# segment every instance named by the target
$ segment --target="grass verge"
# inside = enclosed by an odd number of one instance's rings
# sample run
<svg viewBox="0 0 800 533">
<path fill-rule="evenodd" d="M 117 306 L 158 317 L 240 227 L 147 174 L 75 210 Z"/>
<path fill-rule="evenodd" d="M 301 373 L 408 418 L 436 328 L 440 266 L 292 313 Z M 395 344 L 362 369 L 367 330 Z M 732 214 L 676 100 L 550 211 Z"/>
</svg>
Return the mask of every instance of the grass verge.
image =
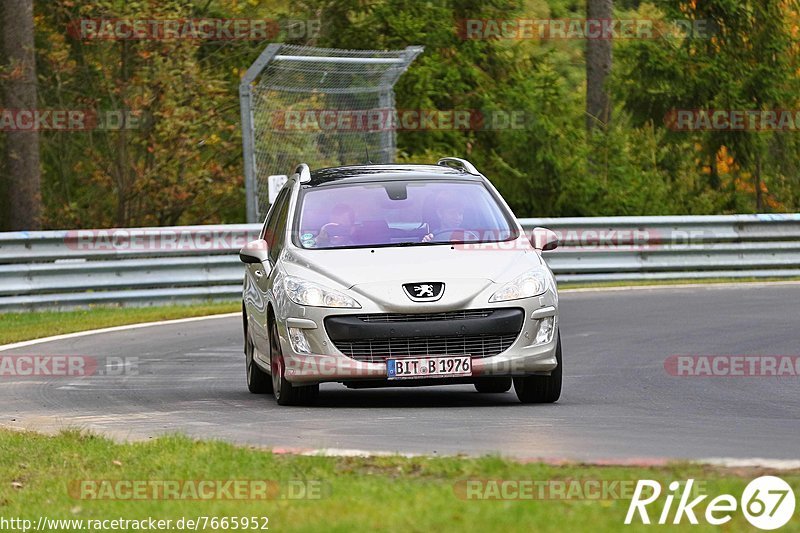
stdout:
<svg viewBox="0 0 800 533">
<path fill-rule="evenodd" d="M 747 482 L 764 473 L 756 470 L 733 470 L 686 464 L 650 468 L 567 465 L 523 464 L 495 457 L 473 458 L 407 458 L 401 457 L 345 458 L 284 455 L 217 442 L 198 442 L 174 435 L 141 443 L 121 444 L 96 436 L 70 431 L 54 436 L 0 430 L 0 517 L 29 519 L 36 525 L 40 517 L 69 520 L 154 519 L 172 520 L 173 528 L 179 519 L 266 517 L 270 531 L 531 531 L 619 531 L 622 527 L 636 479 L 658 479 L 666 493 L 669 482 L 694 478 L 709 497 L 695 508 L 700 515 L 711 498 L 724 493 L 740 497 Z M 104 499 L 131 493 L 125 481 L 145 481 L 155 488 L 160 482 L 185 480 L 196 484 L 203 480 L 264 480 L 271 486 L 266 499 L 239 500 L 223 499 L 194 500 L 183 498 Z M 478 499 L 474 496 L 503 495 L 484 480 L 508 480 L 539 483 L 549 493 L 549 499 Z M 605 499 L 591 496 L 588 481 L 617 484 L 617 492 L 607 491 Z M 739 510 L 725 527 L 726 531 L 751 529 Z M 670 526 L 670 530 L 717 531 L 700 517 L 701 526 L 690 526 L 684 518 L 680 527 Z M 800 483 L 800 472 L 777 474 L 797 489 Z M 648 508 L 654 521 L 659 519 L 665 494 Z M 781 530 L 798 530 L 799 516 Z M 208 523 L 197 530 L 227 529 L 219 523 L 215 529 Z M 644 531 L 653 528 L 641 525 L 625 528 Z M 139 494 L 165 494 L 156 488 Z M 670 523 L 679 499 L 675 499 L 670 516 Z M 258 518 L 256 530 L 260 530 L 264 520 Z M 74 522 L 68 529 L 79 529 Z M 558 486 L 568 489 L 554 492 Z"/>
<path fill-rule="evenodd" d="M 0 314 L 0 345 L 56 335 L 123 325 L 210 315 L 239 311 L 241 304 L 234 302 L 225 302 L 194 305 L 182 305 L 158 307 L 99 307 L 86 310 L 9 313 Z"/>
</svg>

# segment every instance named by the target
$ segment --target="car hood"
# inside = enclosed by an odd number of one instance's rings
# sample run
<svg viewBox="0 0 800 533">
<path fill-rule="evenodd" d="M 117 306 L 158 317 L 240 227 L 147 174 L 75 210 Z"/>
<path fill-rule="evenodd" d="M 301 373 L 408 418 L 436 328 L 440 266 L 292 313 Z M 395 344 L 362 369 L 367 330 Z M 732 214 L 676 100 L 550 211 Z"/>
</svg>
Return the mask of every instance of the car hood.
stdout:
<svg viewBox="0 0 800 533">
<path fill-rule="evenodd" d="M 347 289 L 358 285 L 394 281 L 411 282 L 479 279 L 497 283 L 508 281 L 525 270 L 544 265 L 539 255 L 534 249 L 501 249 L 498 245 L 489 243 L 485 245 L 474 245 L 467 249 L 463 247 L 444 245 L 372 248 L 303 250 L 295 248 L 285 253 L 284 260 L 288 273 L 325 283 L 325 279 L 332 279 Z"/>
</svg>

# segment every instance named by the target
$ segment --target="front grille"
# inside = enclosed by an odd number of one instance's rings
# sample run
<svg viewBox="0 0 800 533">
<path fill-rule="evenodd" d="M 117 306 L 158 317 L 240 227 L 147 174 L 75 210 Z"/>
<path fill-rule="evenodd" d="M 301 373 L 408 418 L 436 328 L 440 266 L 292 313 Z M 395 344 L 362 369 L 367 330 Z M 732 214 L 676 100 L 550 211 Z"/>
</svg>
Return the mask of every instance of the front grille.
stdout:
<svg viewBox="0 0 800 533">
<path fill-rule="evenodd" d="M 400 358 L 434 356 L 450 356 L 469 355 L 476 358 L 490 357 L 499 354 L 509 348 L 516 341 L 517 334 L 497 335 L 480 335 L 446 336 L 401 338 L 363 339 L 351 341 L 334 341 L 335 346 L 344 354 L 358 361 L 371 363 L 378 362 L 384 362 L 390 358 Z"/>
<path fill-rule="evenodd" d="M 373 323 L 376 322 L 406 322 L 421 321 L 444 320 L 479 318 L 485 318 L 492 314 L 493 309 L 477 309 L 475 310 L 467 310 L 453 311 L 434 313 L 415 313 L 411 314 L 395 313 L 357 315 L 357 318 L 365 322 Z"/>
<path fill-rule="evenodd" d="M 520 333 L 525 317 L 524 310 L 519 308 L 496 308 L 490 309 L 456 310 L 431 313 L 399 313 L 344 315 L 333 315 L 325 318 L 325 330 L 337 349 L 347 356 L 361 362 L 384 362 L 389 358 L 401 358 L 439 356 L 468 356 L 479 358 L 495 356 L 510 348 Z"/>
</svg>

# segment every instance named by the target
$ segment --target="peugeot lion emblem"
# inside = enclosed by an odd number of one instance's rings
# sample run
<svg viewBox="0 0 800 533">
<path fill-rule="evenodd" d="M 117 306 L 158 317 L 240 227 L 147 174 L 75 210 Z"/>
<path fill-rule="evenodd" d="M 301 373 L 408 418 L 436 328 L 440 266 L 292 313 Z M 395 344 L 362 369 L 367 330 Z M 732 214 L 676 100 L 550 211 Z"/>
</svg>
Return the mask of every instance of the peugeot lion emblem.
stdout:
<svg viewBox="0 0 800 533">
<path fill-rule="evenodd" d="M 408 283 L 403 285 L 404 292 L 412 301 L 421 302 L 430 302 L 439 300 L 442 296 L 444 291 L 444 283 L 440 282 L 423 282 L 419 283 Z"/>
</svg>

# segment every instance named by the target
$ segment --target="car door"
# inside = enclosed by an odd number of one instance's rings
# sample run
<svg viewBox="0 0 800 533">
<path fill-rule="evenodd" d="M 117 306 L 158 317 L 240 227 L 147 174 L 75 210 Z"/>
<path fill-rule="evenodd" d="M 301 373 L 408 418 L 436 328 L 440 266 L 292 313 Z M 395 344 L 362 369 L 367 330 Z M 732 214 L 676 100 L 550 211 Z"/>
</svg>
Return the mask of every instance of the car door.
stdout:
<svg viewBox="0 0 800 533">
<path fill-rule="evenodd" d="M 268 215 L 261 233 L 260 238 L 267 242 L 269 255 L 268 264 L 246 264 L 245 283 L 245 299 L 248 312 L 248 323 L 257 352 L 256 356 L 264 363 L 268 363 L 269 349 L 269 343 L 267 317 L 267 309 L 270 298 L 271 282 L 276 272 L 277 255 L 275 251 L 282 249 L 286 225 L 286 219 L 290 197 L 290 187 L 284 187 L 279 194 Z"/>
</svg>

